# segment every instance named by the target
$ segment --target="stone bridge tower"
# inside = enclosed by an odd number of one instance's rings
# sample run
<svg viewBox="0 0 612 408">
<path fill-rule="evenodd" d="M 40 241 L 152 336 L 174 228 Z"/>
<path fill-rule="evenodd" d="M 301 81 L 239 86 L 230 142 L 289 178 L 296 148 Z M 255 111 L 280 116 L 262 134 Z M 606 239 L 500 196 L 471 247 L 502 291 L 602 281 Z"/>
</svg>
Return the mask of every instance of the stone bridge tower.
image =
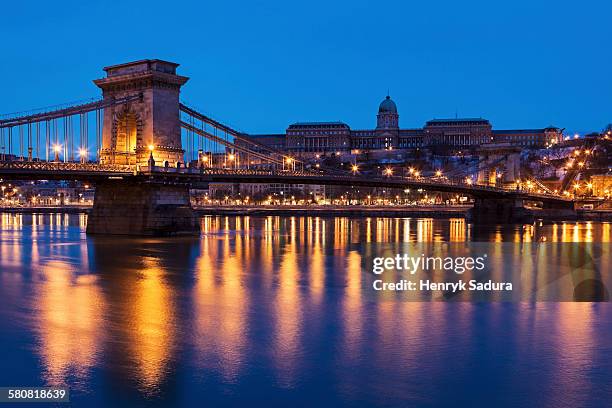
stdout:
<svg viewBox="0 0 612 408">
<path fill-rule="evenodd" d="M 479 151 L 479 159 L 478 184 L 494 186 L 501 184 L 506 187 L 514 188 L 516 184 L 516 180 L 520 178 L 520 155 L 521 149 L 508 143 L 499 143 L 495 144 L 485 144 L 480 146 Z M 497 181 L 497 174 L 502 173 L 502 179 Z"/>
<path fill-rule="evenodd" d="M 167 161 L 170 166 L 183 161 L 179 112 L 179 97 L 180 87 L 187 82 L 188 78 L 176 75 L 177 64 L 159 60 L 142 60 L 104 68 L 108 76 L 93 82 L 103 90 L 104 98 L 120 98 L 136 96 L 131 102 L 110 107 L 104 110 L 103 142 L 100 157 L 101 163 L 128 164 L 147 168 L 150 154 L 152 153 L 157 166 L 161 166 Z M 145 180 L 135 177 L 128 179 L 107 179 L 97 182 L 93 208 L 88 216 L 87 233 L 96 234 L 153 235 L 197 234 L 199 230 L 199 219 L 190 206 L 189 183 L 175 183 L 167 184 L 162 180 Z"/>
<path fill-rule="evenodd" d="M 121 98 L 138 94 L 141 98 L 124 105 L 112 106 L 104 110 L 102 144 L 99 161 L 104 164 L 124 164 L 146 166 L 152 148 L 154 159 L 158 165 L 162 165 L 167 161 L 171 167 L 183 160 L 183 154 L 179 116 L 179 94 L 181 86 L 187 82 L 188 78 L 175 74 L 178 64 L 161 60 L 151 59 L 105 67 L 106 77 L 93 82 L 102 90 L 104 98 Z"/>
</svg>

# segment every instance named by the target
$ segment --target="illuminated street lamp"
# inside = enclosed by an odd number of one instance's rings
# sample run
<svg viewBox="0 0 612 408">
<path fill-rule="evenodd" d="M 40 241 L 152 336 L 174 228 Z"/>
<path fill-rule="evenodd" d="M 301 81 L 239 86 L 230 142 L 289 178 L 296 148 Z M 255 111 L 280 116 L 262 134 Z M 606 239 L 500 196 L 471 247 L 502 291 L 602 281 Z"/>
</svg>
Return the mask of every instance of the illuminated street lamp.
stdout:
<svg viewBox="0 0 612 408">
<path fill-rule="evenodd" d="M 80 148 L 78 152 L 80 159 L 81 163 L 85 163 L 87 159 L 87 149 L 83 148 Z"/>
<path fill-rule="evenodd" d="M 352 174 L 356 174 L 358 171 L 358 166 L 355 164 L 353 164 L 351 168 L 351 171 L 354 173 Z"/>
<path fill-rule="evenodd" d="M 150 152 L 150 153 L 148 161 L 148 165 L 150 169 L 152 172 L 155 166 L 155 161 L 153 156 L 154 146 L 155 145 L 151 144 L 147 146 L 149 147 L 148 148 Z"/>
<path fill-rule="evenodd" d="M 393 169 L 389 167 L 384 170 L 384 175 L 388 176 L 392 176 L 393 174 Z"/>
<path fill-rule="evenodd" d="M 61 145 L 57 144 L 56 143 L 53 147 L 53 149 L 55 154 L 54 161 L 59 162 L 59 154 L 61 150 Z"/>
<path fill-rule="evenodd" d="M 442 176 L 442 172 L 441 170 L 437 170 L 435 173 L 436 177 L 440 177 Z"/>
<path fill-rule="evenodd" d="M 294 159 L 291 157 L 286 157 L 285 162 L 287 164 L 287 168 L 289 171 L 290 167 L 291 165 L 293 170 L 294 168 L 293 163 L 294 165 Z"/>
<path fill-rule="evenodd" d="M 473 181 L 471 177 L 466 177 L 466 182 L 468 185 L 472 185 L 473 183 Z"/>
</svg>

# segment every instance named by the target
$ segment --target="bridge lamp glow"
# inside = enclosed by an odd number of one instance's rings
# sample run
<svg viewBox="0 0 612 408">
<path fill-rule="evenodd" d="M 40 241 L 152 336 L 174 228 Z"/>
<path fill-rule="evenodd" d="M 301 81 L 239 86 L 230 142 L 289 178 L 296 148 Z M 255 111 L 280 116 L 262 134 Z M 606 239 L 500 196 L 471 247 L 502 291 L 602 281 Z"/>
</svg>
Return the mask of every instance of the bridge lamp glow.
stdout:
<svg viewBox="0 0 612 408">
<path fill-rule="evenodd" d="M 415 169 L 412 167 L 409 168 L 409 173 L 412 174 L 415 172 Z"/>
<path fill-rule="evenodd" d="M 202 157 L 202 161 L 204 162 L 208 162 L 208 157 L 209 156 L 205 155 Z"/>
<path fill-rule="evenodd" d="M 574 189 L 577 190 L 578 190 L 580 186 L 577 182 L 575 185 L 574 183 Z"/>
<path fill-rule="evenodd" d="M 54 152 L 59 153 L 61 150 L 61 145 L 55 144 L 53 147 Z"/>
<path fill-rule="evenodd" d="M 437 170 L 435 173 L 436 177 L 440 177 L 442 176 L 442 172 L 441 170 Z"/>
<path fill-rule="evenodd" d="M 235 160 L 235 155 L 233 154 L 229 154 L 228 159 L 228 160 L 233 161 Z"/>
<path fill-rule="evenodd" d="M 286 163 L 289 164 L 290 164 L 294 161 L 293 160 L 291 157 L 287 157 L 286 159 Z"/>
<path fill-rule="evenodd" d="M 466 182 L 468 185 L 472 185 L 473 181 L 470 177 L 468 177 L 466 178 Z"/>
<path fill-rule="evenodd" d="M 388 176 L 392 176 L 393 174 L 393 169 L 391 168 L 387 168 L 384 170 L 384 174 Z"/>
<path fill-rule="evenodd" d="M 80 157 L 84 157 L 86 156 L 88 152 L 87 153 L 87 149 L 81 148 L 80 148 L 78 152 L 78 153 Z"/>
<path fill-rule="evenodd" d="M 580 162 L 578 163 L 579 167 L 583 167 L 584 166 L 584 162 Z"/>
<path fill-rule="evenodd" d="M 592 183 L 588 183 L 587 186 L 588 189 L 592 189 L 593 186 Z"/>
<path fill-rule="evenodd" d="M 152 152 L 154 149 L 154 145 L 150 144 L 149 146 L 148 144 L 148 149 Z"/>
<path fill-rule="evenodd" d="M 353 164 L 351 169 L 353 173 L 357 173 L 358 171 L 358 166 L 355 164 Z"/>
<path fill-rule="evenodd" d="M 420 178 L 420 173 L 419 171 L 415 171 L 414 174 L 414 176 L 418 178 L 419 176 Z"/>
</svg>

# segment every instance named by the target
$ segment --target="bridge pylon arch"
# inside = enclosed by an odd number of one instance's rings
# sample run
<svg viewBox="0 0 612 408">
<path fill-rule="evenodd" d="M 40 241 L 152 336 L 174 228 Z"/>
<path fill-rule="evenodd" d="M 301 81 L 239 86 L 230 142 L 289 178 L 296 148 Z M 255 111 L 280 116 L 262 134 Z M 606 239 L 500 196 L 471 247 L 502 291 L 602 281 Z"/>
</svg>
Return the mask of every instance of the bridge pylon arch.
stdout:
<svg viewBox="0 0 612 408">
<path fill-rule="evenodd" d="M 140 94 L 140 98 L 129 102 L 129 106 L 113 105 L 104 110 L 102 140 L 100 155 L 100 164 L 126 164 L 146 166 L 152 149 L 154 160 L 158 162 L 168 161 L 173 167 L 178 162 L 183 162 L 183 154 L 179 113 L 179 95 L 181 86 L 185 84 L 189 78 L 175 74 L 178 64 L 156 59 L 148 59 L 105 67 L 106 77 L 93 82 L 102 89 L 104 99 L 118 99 Z M 120 120 L 127 111 L 136 119 L 136 129 L 132 129 L 128 122 L 123 130 Z"/>
</svg>

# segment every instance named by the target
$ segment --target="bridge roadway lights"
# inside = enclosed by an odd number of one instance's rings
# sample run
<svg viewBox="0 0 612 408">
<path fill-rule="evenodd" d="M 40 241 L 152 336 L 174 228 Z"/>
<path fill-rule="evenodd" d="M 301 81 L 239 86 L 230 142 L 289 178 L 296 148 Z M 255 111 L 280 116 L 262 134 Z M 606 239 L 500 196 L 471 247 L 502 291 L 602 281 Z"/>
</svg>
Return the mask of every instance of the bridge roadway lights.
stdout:
<svg viewBox="0 0 612 408">
<path fill-rule="evenodd" d="M 189 235 L 199 234 L 200 228 L 199 219 L 191 208 L 188 185 L 169 185 L 160 183 L 125 180 L 107 180 L 97 184 L 93 208 L 88 216 L 87 229 L 87 234 L 106 234 L 148 236 Z"/>
</svg>

